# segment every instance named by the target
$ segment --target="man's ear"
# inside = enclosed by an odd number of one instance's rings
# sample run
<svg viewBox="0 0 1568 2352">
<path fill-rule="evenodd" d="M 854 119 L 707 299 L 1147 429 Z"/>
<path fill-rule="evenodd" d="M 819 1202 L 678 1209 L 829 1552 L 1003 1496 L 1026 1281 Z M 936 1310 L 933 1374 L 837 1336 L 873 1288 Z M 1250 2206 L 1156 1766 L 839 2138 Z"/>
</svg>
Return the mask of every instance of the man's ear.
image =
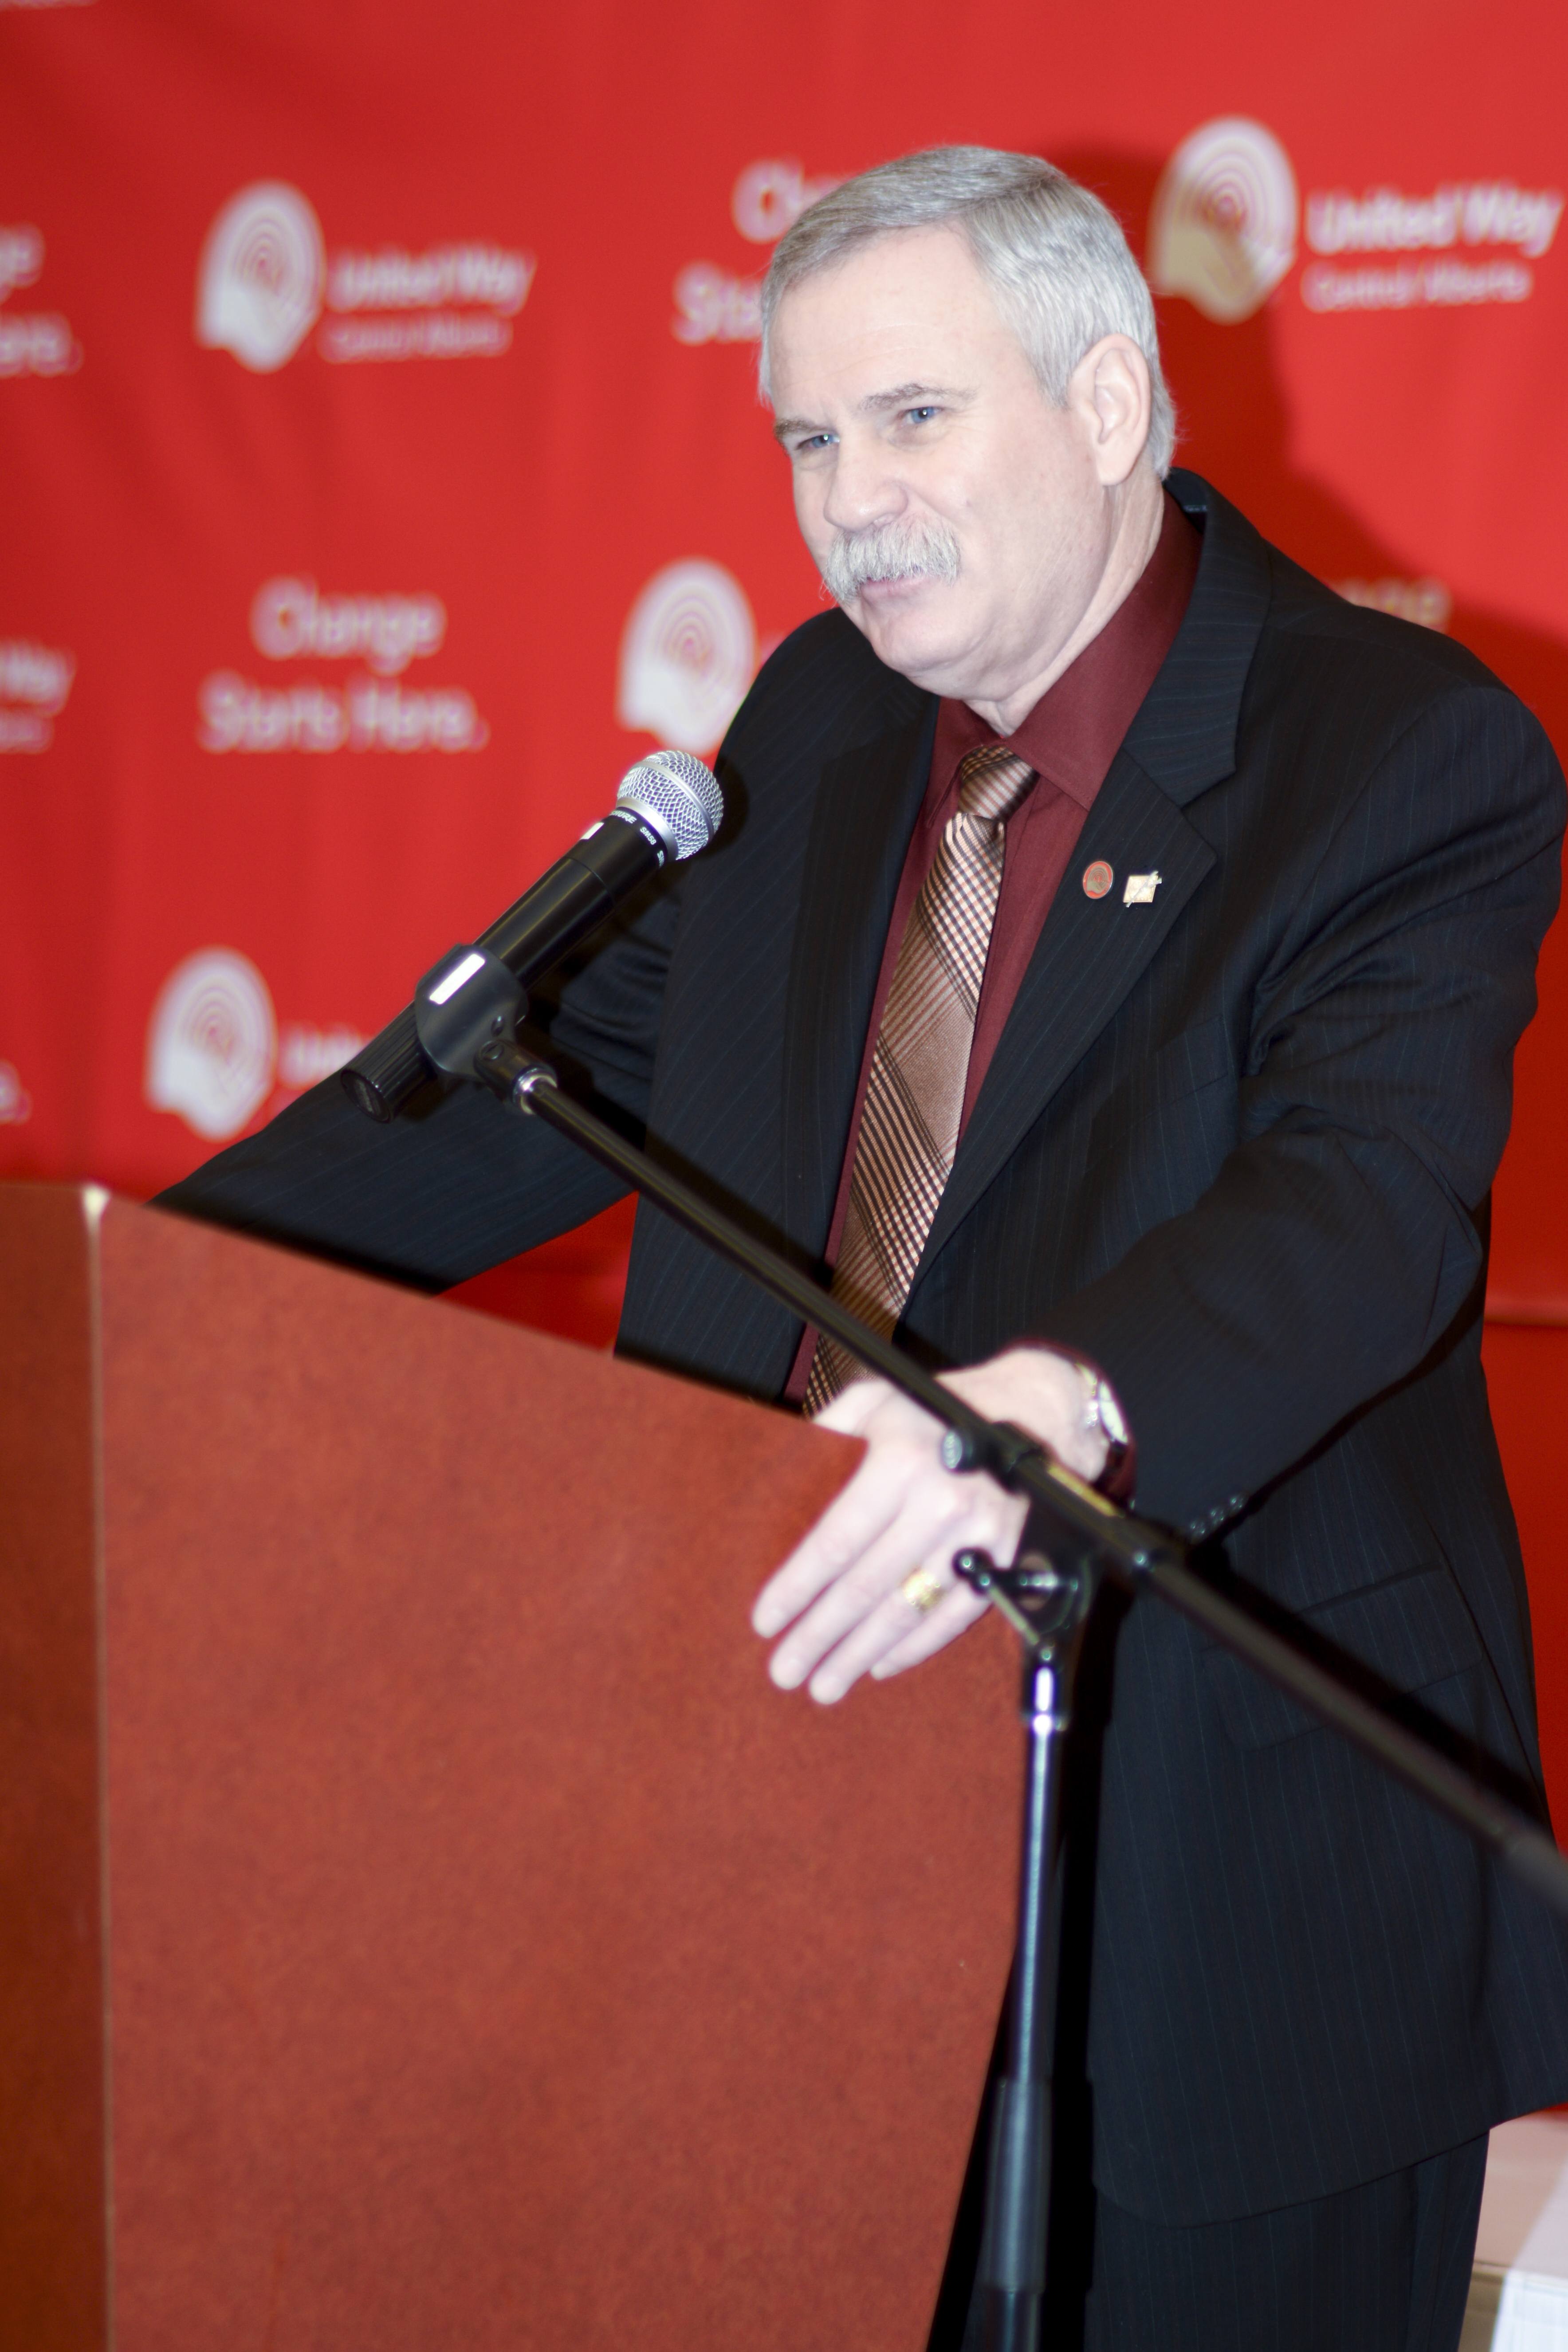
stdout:
<svg viewBox="0 0 1568 2352">
<path fill-rule="evenodd" d="M 1077 412 L 1087 431 L 1100 480 L 1107 488 L 1120 485 L 1130 477 L 1147 446 L 1152 413 L 1152 389 L 1148 362 L 1130 338 L 1115 333 L 1101 339 L 1084 354 L 1069 379 L 1067 405 Z"/>
</svg>

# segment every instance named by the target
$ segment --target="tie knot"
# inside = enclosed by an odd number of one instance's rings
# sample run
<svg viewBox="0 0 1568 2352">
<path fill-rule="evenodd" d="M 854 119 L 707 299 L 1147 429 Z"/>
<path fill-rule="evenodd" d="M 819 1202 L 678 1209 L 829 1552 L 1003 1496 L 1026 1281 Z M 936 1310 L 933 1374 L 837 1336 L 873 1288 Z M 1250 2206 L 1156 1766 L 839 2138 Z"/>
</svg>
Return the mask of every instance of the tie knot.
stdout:
<svg viewBox="0 0 1568 2352">
<path fill-rule="evenodd" d="M 1035 781 L 1037 773 L 1026 761 L 999 742 L 973 751 L 961 763 L 958 777 L 958 806 L 963 814 L 1001 824 L 1013 814 Z"/>
</svg>

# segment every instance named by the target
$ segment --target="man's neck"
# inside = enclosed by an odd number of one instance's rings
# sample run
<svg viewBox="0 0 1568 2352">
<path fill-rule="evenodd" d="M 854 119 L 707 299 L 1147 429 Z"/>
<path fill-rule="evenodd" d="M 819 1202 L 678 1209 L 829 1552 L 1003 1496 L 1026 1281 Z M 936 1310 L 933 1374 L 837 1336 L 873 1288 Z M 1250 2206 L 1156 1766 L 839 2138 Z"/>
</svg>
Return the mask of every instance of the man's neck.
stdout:
<svg viewBox="0 0 1568 2352">
<path fill-rule="evenodd" d="M 1010 736 L 1043 696 L 1109 623 L 1142 575 L 1159 543 L 1164 515 L 1164 488 L 1153 473 L 1142 466 L 1125 487 L 1107 558 L 1090 599 L 1070 634 L 1037 670 L 996 699 L 964 698 L 970 707 L 1000 738 Z"/>
</svg>

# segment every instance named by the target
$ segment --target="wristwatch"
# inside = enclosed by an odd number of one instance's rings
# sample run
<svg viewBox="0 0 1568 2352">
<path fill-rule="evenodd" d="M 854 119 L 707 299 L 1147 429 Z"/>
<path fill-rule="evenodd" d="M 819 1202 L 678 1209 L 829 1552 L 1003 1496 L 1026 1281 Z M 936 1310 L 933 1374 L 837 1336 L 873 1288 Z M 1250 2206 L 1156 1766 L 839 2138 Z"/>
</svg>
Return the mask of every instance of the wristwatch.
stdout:
<svg viewBox="0 0 1568 2352">
<path fill-rule="evenodd" d="M 1093 1484 L 1101 1492 L 1113 1488 L 1130 1452 L 1131 1436 L 1115 1391 L 1098 1368 L 1080 1359 L 1072 1359 L 1083 1392 L 1083 1424 L 1086 1431 L 1098 1431 L 1106 1440 L 1107 1451 L 1104 1463 Z"/>
</svg>

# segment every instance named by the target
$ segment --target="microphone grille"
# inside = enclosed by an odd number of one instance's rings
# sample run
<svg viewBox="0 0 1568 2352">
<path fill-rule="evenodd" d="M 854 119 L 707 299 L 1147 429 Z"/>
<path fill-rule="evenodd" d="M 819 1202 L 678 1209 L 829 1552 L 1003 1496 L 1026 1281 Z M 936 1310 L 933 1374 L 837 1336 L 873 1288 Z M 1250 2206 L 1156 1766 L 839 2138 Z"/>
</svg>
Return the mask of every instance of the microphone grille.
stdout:
<svg viewBox="0 0 1568 2352">
<path fill-rule="evenodd" d="M 616 806 L 634 810 L 652 823 L 676 860 L 685 860 L 708 845 L 723 818 L 722 793 L 711 771 L 698 758 L 674 750 L 662 750 L 638 761 L 624 777 L 616 793 Z"/>
</svg>

